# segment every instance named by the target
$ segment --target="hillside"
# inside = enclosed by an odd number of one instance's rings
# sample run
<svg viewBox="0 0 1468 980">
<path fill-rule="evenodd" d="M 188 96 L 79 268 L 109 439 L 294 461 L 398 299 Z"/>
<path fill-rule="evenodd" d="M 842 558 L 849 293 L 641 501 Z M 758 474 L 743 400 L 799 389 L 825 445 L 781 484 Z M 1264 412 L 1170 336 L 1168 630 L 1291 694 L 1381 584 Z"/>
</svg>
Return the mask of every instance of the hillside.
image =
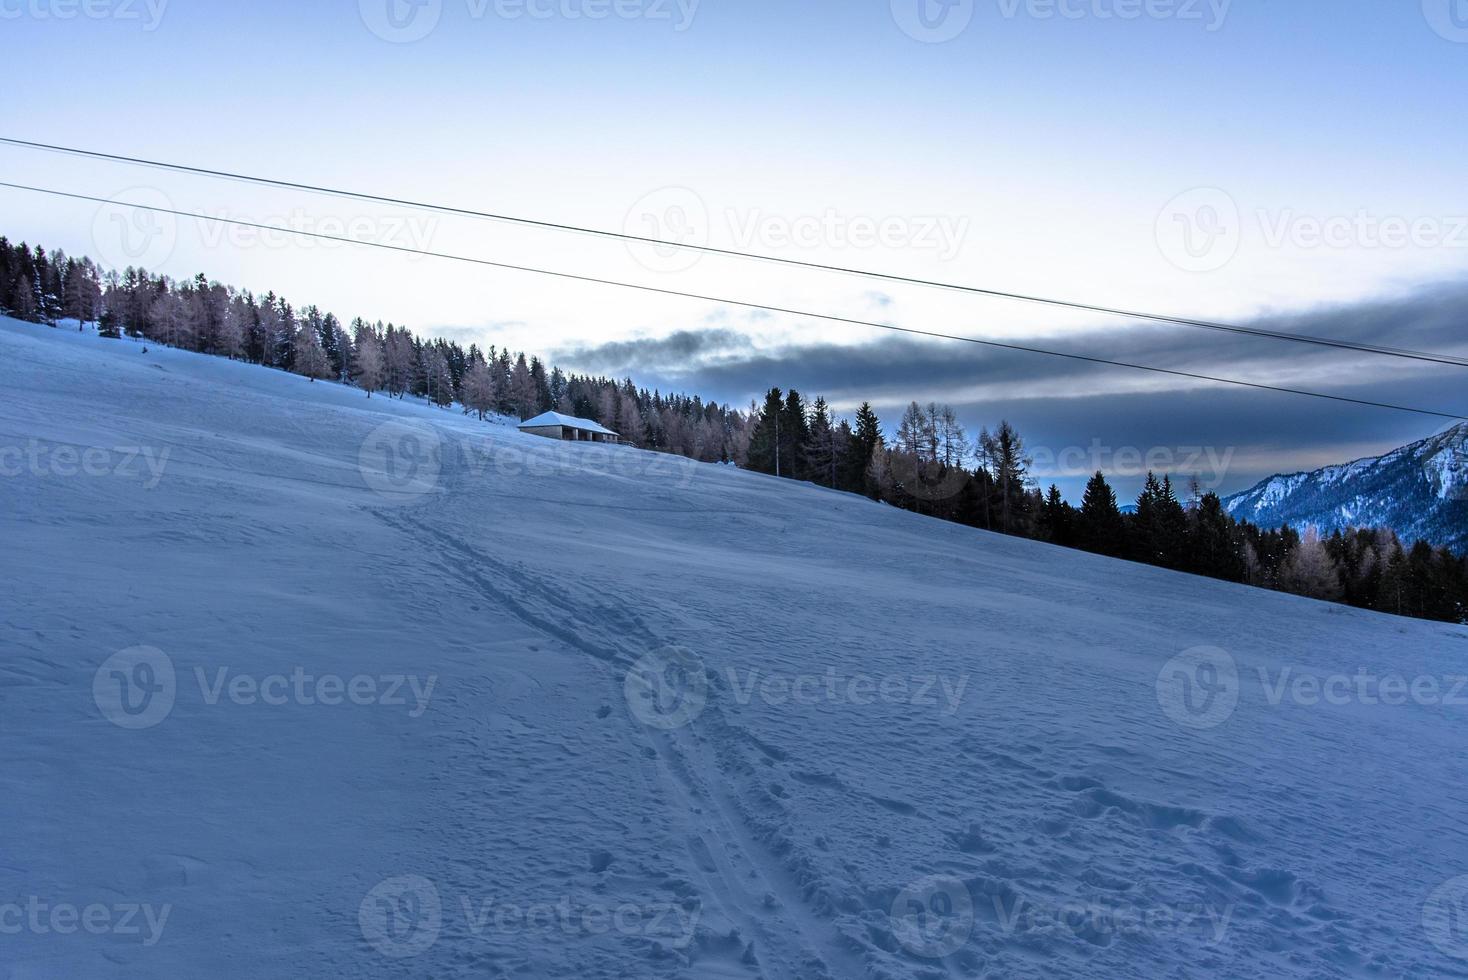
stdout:
<svg viewBox="0 0 1468 980">
<path fill-rule="evenodd" d="M 217 358 L 0 320 L 0 570 L 4 583 L 0 793 L 0 977 L 892 977 L 1468 976 L 1468 939 L 1448 912 L 1468 894 L 1468 790 L 1463 780 L 1468 629 L 1374 614 L 992 535 L 810 486 L 621 447 L 557 444 L 453 413 Z M 1343 677 L 1347 696 L 1322 700 L 1309 681 Z"/>
<path fill-rule="evenodd" d="M 1390 526 L 1408 547 L 1419 538 L 1460 553 L 1468 552 L 1468 421 L 1383 455 L 1308 472 L 1274 476 L 1224 500 L 1225 507 L 1234 517 L 1268 528 L 1287 523 L 1298 528 L 1313 525 L 1326 533 L 1363 526 Z"/>
</svg>

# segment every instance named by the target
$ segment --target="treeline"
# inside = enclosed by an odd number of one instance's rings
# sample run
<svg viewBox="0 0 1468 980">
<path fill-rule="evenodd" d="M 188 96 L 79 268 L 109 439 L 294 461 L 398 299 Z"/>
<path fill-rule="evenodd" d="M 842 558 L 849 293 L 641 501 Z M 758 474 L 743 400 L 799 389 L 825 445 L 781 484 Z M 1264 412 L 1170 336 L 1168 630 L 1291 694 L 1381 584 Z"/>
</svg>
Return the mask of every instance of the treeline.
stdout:
<svg viewBox="0 0 1468 980">
<path fill-rule="evenodd" d="M 1360 528 L 1322 538 L 1312 529 L 1263 529 L 1230 516 L 1215 493 L 1203 492 L 1192 482 L 1180 493 L 1170 477 L 1149 475 L 1132 513 L 1123 513 L 1114 490 L 1100 471 L 1091 477 L 1079 507 L 1071 506 L 1053 484 L 1043 492 L 1031 477 L 1023 439 L 1008 421 L 970 440 L 950 406 L 909 404 L 889 442 L 871 405 L 863 402 L 851 423 L 833 416 L 823 398 L 808 405 L 797 391 L 769 391 L 763 406 L 750 406 L 755 419 L 745 464 L 751 469 L 864 495 L 904 509 L 979 528 L 1216 578 L 1402 615 L 1461 623 L 1468 622 L 1468 558 L 1420 541 L 1406 548 L 1389 528 Z"/>
<path fill-rule="evenodd" d="M 749 420 L 743 413 L 699 397 L 640 389 L 630 381 L 565 373 L 521 352 L 418 337 L 405 327 L 357 318 L 348 325 L 313 305 L 298 308 L 272 291 L 260 297 L 198 276 L 181 282 L 133 268 L 103 273 L 93 262 L 0 239 L 0 311 L 19 319 L 56 326 L 62 319 L 94 324 L 104 337 L 136 337 L 155 343 L 261 364 L 315 379 L 331 379 L 392 397 L 417 396 L 445 408 L 457 404 L 482 418 L 491 413 L 528 418 L 548 410 L 596 420 L 633 445 L 710 462 L 741 460 L 747 447 Z"/>
<path fill-rule="evenodd" d="M 180 282 L 135 268 L 104 272 L 91 262 L 0 239 L 0 313 L 53 326 L 70 319 L 110 337 L 127 336 L 358 386 L 369 396 L 420 397 L 445 408 L 528 418 L 547 410 L 597 420 L 634 445 L 710 462 L 724 462 L 855 493 L 943 520 L 1193 573 L 1397 614 L 1468 623 L 1468 559 L 1419 540 L 1407 549 L 1388 528 L 1365 528 L 1321 538 L 1312 530 L 1262 529 L 1228 515 L 1217 495 L 1190 487 L 1181 499 L 1170 477 L 1149 477 L 1132 513 L 1123 513 L 1102 472 L 1093 476 L 1077 509 L 1053 485 L 1042 493 L 1031 476 L 1023 440 L 1007 421 L 971 440 L 949 406 L 909 404 L 889 442 L 870 403 L 863 403 L 850 421 L 838 417 L 821 397 L 808 405 L 798 392 L 773 389 L 746 413 L 698 397 L 639 389 L 633 382 L 565 373 L 521 352 L 417 337 L 405 327 L 356 319 L 348 326 L 314 306 L 296 307 L 271 291 L 262 297 L 198 277 Z"/>
</svg>

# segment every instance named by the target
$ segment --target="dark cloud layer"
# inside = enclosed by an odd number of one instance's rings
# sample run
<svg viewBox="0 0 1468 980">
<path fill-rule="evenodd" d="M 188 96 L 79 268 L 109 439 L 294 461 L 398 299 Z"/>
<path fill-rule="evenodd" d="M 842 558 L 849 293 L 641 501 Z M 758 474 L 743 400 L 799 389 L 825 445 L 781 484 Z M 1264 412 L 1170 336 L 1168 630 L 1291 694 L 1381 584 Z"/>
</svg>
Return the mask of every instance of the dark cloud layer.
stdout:
<svg viewBox="0 0 1468 980">
<path fill-rule="evenodd" d="M 1271 473 L 1341 461 L 1424 437 L 1446 420 L 1247 388 L 1203 386 L 1127 369 L 951 341 L 928 340 L 895 334 L 859 346 L 820 343 L 759 350 L 736 329 L 724 327 L 558 352 L 557 361 L 577 369 L 637 378 L 640 383 L 683 389 L 742 405 L 772 385 L 795 388 L 843 405 L 870 399 L 891 426 L 894 408 L 911 400 L 953 403 L 971 430 L 1008 417 L 1046 459 L 1068 447 L 1111 448 L 1098 457 L 1107 470 L 1114 468 L 1116 447 L 1158 451 L 1153 459 L 1185 462 L 1184 448 L 1209 447 L 1229 464 L 1209 479 L 1223 491 L 1238 490 Z M 1020 343 L 1098 357 L 1468 415 L 1468 368 L 1457 368 L 1185 327 L 1131 324 Z M 1249 325 L 1375 345 L 1468 355 L 1468 282 L 1429 287 L 1401 297 L 1264 319 Z M 1069 476 L 1057 481 L 1073 497 L 1083 480 Z M 1124 477 L 1118 486 L 1129 495 L 1139 480 Z M 1137 384 L 1161 385 L 1171 390 L 1136 391 Z"/>
</svg>

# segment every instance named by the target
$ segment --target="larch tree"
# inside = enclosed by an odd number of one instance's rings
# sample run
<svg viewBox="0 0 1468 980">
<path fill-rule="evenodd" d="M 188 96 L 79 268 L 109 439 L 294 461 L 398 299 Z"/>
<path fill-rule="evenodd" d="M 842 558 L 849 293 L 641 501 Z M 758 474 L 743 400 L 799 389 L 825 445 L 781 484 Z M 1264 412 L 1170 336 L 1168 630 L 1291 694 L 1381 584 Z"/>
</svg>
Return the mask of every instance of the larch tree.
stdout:
<svg viewBox="0 0 1468 980">
<path fill-rule="evenodd" d="M 332 376 L 331 364 L 322 346 L 318 328 L 308 317 L 300 322 L 293 345 L 294 355 L 293 372 L 306 377 L 312 382 L 318 379 Z"/>
</svg>

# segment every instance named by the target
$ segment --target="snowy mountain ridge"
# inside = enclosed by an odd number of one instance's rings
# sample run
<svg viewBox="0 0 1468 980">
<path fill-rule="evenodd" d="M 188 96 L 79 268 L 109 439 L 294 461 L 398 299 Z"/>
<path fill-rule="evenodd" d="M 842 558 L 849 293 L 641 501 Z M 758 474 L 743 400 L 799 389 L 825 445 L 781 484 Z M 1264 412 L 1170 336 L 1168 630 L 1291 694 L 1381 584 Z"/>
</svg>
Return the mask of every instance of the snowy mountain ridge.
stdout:
<svg viewBox="0 0 1468 980">
<path fill-rule="evenodd" d="M 1462 422 L 1378 457 L 1369 457 L 1312 471 L 1271 476 L 1245 491 L 1224 498 L 1224 506 L 1233 517 L 1267 528 L 1287 523 L 1299 529 L 1313 525 L 1326 534 L 1359 526 L 1385 526 L 1393 529 L 1408 547 L 1419 538 L 1460 552 L 1468 551 L 1468 422 Z"/>
</svg>

